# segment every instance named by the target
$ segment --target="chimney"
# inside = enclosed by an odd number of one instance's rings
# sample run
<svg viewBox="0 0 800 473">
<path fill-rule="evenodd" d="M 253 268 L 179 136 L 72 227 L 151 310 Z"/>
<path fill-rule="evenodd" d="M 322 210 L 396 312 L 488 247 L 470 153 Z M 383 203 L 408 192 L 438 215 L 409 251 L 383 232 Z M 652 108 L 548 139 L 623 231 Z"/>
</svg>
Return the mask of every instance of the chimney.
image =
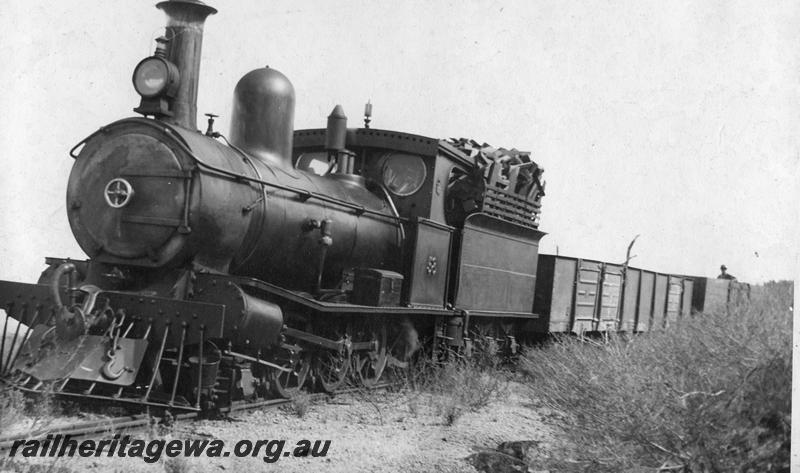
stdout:
<svg viewBox="0 0 800 473">
<path fill-rule="evenodd" d="M 167 59 L 178 67 L 180 78 L 180 83 L 176 96 L 172 102 L 172 108 L 173 116 L 168 121 L 191 130 L 197 130 L 197 103 L 198 82 L 204 22 L 209 15 L 214 14 L 218 11 L 198 0 L 170 0 L 160 2 L 156 6 L 167 14 L 168 20 L 166 28 L 167 48 Z"/>
</svg>

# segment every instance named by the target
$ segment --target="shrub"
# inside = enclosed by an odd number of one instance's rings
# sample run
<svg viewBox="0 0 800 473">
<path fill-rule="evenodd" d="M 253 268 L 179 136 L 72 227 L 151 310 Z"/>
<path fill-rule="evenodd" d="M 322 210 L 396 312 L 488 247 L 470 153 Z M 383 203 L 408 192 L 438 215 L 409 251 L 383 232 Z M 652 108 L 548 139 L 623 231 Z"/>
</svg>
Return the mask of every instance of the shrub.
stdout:
<svg viewBox="0 0 800 473">
<path fill-rule="evenodd" d="M 452 425 L 466 412 L 475 412 L 486 406 L 495 398 L 502 393 L 508 383 L 508 373 L 497 367 L 497 363 L 487 363 L 485 356 L 466 358 L 456 356 L 445 362 L 434 362 L 429 359 L 419 360 L 409 369 L 402 373 L 401 379 L 407 389 L 418 394 L 432 394 L 436 414 L 441 416 L 445 425 Z M 413 415 L 417 415 L 418 408 L 416 395 L 409 397 L 409 412 Z"/>
<path fill-rule="evenodd" d="M 791 326 L 792 282 L 779 282 L 754 288 L 752 300 L 719 313 L 700 314 L 684 320 L 667 330 L 642 334 L 627 339 L 618 335 L 587 343 L 570 336 L 557 337 L 548 346 L 531 349 L 521 363 L 521 370 L 527 375 L 535 397 L 564 414 L 564 427 L 584 461 L 615 470 L 644 466 L 657 467 L 667 463 L 684 465 L 692 472 L 753 472 L 788 471 L 791 403 Z"/>
</svg>

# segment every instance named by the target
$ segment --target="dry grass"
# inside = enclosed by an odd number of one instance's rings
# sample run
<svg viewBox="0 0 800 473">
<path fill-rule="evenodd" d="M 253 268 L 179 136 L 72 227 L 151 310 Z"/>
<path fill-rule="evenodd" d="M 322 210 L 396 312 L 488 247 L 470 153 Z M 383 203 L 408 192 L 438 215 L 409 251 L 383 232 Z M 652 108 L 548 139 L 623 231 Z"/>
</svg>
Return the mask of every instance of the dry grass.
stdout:
<svg viewBox="0 0 800 473">
<path fill-rule="evenodd" d="M 661 466 L 667 463 L 684 465 L 690 472 L 769 472 L 788 471 L 790 441 L 792 325 L 793 286 L 791 282 L 774 282 L 754 288 L 752 301 L 729 309 L 729 313 L 701 314 L 685 320 L 666 331 L 642 334 L 626 340 L 616 335 L 603 342 L 585 343 L 573 337 L 559 337 L 546 347 L 531 349 L 522 361 L 522 371 L 528 376 L 535 398 L 565 414 L 563 426 L 572 441 L 579 461 L 572 470 L 597 471 L 621 471 L 628 468 Z"/>
<path fill-rule="evenodd" d="M 303 418 L 308 412 L 310 408 L 312 401 L 312 397 L 308 393 L 302 392 L 296 392 L 292 398 L 290 406 L 291 411 L 299 418 Z"/>
<path fill-rule="evenodd" d="M 72 409 L 71 404 L 62 404 L 56 401 L 54 395 L 48 391 L 38 395 L 24 396 L 21 392 L 0 383 L 0 435 L 6 435 L 28 431 L 35 431 L 45 429 L 51 426 L 65 413 Z"/>
<path fill-rule="evenodd" d="M 8 458 L 0 458 L 0 471 L 6 472 L 25 473 L 76 473 L 74 470 L 62 464 L 64 460 L 60 458 L 54 458 L 50 459 L 44 463 L 33 463 L 23 460 L 22 461 Z"/>
<path fill-rule="evenodd" d="M 2 390 L 0 393 L 0 436 L 4 433 L 5 428 L 14 424 L 21 420 L 24 415 L 25 405 L 22 394 L 17 390 L 8 388 L 0 383 Z"/>
<path fill-rule="evenodd" d="M 456 357 L 447 362 L 433 362 L 428 359 L 418 361 L 413 367 L 402 374 L 405 388 L 412 394 L 408 397 L 408 409 L 410 414 L 417 415 L 420 403 L 419 394 L 431 395 L 437 415 L 441 416 L 443 424 L 451 426 L 465 413 L 478 411 L 505 392 L 510 375 L 494 362 L 486 363 L 486 357 L 476 356 L 468 359 Z"/>
<path fill-rule="evenodd" d="M 167 458 L 163 461 L 162 465 L 165 473 L 189 473 L 195 470 L 190 462 L 190 461 L 185 458 L 181 457 L 170 457 L 172 458 Z"/>
</svg>

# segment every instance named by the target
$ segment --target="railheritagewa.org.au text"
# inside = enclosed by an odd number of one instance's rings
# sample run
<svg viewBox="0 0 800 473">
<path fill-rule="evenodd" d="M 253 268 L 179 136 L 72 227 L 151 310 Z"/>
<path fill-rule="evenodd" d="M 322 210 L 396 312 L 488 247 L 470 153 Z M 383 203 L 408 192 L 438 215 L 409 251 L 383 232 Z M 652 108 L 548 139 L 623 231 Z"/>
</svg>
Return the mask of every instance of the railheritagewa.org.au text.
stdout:
<svg viewBox="0 0 800 473">
<path fill-rule="evenodd" d="M 45 439 L 17 440 L 10 447 L 8 456 L 28 458 L 35 457 L 137 457 L 148 463 L 156 463 L 162 456 L 171 457 L 204 457 L 208 458 L 243 457 L 259 458 L 267 463 L 273 463 L 283 458 L 326 457 L 332 440 L 314 440 L 304 439 L 291 443 L 286 440 L 265 439 L 251 440 L 246 439 L 237 441 L 231 449 L 220 439 L 206 439 L 166 440 L 162 439 L 148 440 L 137 439 L 117 434 L 113 438 L 100 440 L 77 440 L 68 435 L 48 435 Z"/>
</svg>

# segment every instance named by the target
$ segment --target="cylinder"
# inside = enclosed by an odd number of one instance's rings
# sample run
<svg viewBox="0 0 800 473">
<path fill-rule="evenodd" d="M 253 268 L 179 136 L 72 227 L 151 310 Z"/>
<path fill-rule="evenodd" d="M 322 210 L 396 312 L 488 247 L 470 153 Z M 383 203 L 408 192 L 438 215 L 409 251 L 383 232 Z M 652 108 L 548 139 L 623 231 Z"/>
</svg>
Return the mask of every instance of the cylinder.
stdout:
<svg viewBox="0 0 800 473">
<path fill-rule="evenodd" d="M 166 29 L 166 36 L 169 41 L 167 48 L 167 59 L 178 67 L 180 78 L 179 88 L 172 102 L 171 110 L 174 114 L 167 121 L 191 130 L 196 130 L 197 100 L 198 85 L 204 22 L 208 15 L 214 14 L 218 11 L 198 0 L 171 0 L 158 3 L 157 8 L 161 9 L 168 15 L 168 21 Z"/>
<path fill-rule="evenodd" d="M 279 71 L 267 67 L 251 71 L 240 79 L 235 88 L 230 136 L 233 144 L 243 149 L 266 164 L 284 167 L 291 167 L 295 94 L 291 82 Z"/>
<path fill-rule="evenodd" d="M 232 339 L 235 344 L 242 346 L 251 346 L 256 348 L 269 346 L 277 342 L 283 325 L 283 312 L 278 305 L 247 294 L 242 291 L 241 295 L 244 307 L 240 316 L 236 321 Z"/>
</svg>

